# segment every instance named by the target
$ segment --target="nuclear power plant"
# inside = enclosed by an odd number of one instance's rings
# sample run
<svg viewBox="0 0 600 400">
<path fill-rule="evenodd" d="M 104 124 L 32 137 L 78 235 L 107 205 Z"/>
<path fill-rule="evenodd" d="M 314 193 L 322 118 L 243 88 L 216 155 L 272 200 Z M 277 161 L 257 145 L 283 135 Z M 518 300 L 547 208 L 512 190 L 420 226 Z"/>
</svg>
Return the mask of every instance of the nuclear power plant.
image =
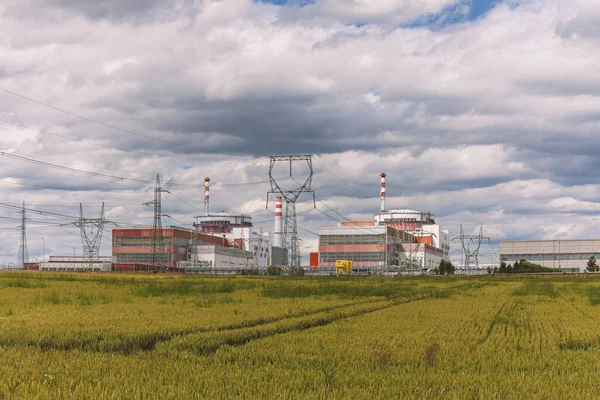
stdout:
<svg viewBox="0 0 600 400">
<path fill-rule="evenodd" d="M 347 220 L 334 225 L 318 224 L 318 251 L 311 253 L 309 258 L 302 262 L 298 246 L 297 226 L 295 218 L 295 204 L 287 204 L 287 200 L 295 202 L 301 193 L 313 193 L 310 187 L 313 172 L 310 168 L 310 174 L 304 185 L 292 190 L 282 189 L 276 181 L 269 193 L 275 198 L 273 213 L 273 233 L 266 232 L 254 226 L 252 216 L 240 213 L 210 212 L 210 177 L 204 177 L 204 213 L 195 216 L 188 227 L 172 225 L 162 227 L 161 219 L 161 193 L 166 192 L 157 176 L 154 201 L 147 204 L 155 207 L 155 226 L 125 228 L 119 227 L 112 229 L 112 265 L 108 269 L 106 257 L 86 261 L 84 266 L 77 257 L 50 257 L 48 262 L 26 264 L 28 269 L 74 271 L 161 272 L 175 272 L 221 274 L 238 274 L 265 273 L 270 266 L 280 267 L 283 273 L 292 273 L 300 268 L 308 273 L 319 274 L 332 274 L 336 272 L 336 264 L 344 263 L 346 272 L 351 269 L 353 274 L 370 274 L 391 275 L 428 273 L 438 266 L 441 260 L 448 260 L 450 245 L 450 232 L 436 223 L 431 212 L 400 208 L 386 208 L 386 173 L 380 173 L 380 209 L 368 220 Z M 283 160 L 290 163 L 290 174 L 292 161 L 310 162 L 310 156 L 280 156 L 272 159 L 272 163 Z M 286 200 L 286 212 L 294 212 L 292 216 L 284 215 L 284 200 Z M 290 258 L 290 246 L 295 246 L 295 256 Z"/>
</svg>

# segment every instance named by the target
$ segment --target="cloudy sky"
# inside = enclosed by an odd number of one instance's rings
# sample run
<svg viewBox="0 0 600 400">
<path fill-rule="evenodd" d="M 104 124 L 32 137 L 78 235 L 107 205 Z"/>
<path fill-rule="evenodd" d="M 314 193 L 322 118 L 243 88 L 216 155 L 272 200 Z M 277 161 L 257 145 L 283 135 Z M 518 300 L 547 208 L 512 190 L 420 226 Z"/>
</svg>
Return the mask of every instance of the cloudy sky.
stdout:
<svg viewBox="0 0 600 400">
<path fill-rule="evenodd" d="M 598 181 L 600 138 L 600 11 L 595 0 L 275 0 L 268 2 L 245 0 L 7 0 L 0 2 L 0 152 L 0 200 L 0 263 L 15 262 L 19 245 L 18 210 L 6 206 L 26 202 L 30 208 L 62 215 L 29 214 L 28 244 L 30 259 L 41 258 L 43 241 L 47 255 L 82 254 L 78 229 L 67 224 L 83 202 L 86 216 L 96 216 L 104 200 L 108 218 L 123 226 L 152 223 L 152 211 L 140 204 L 152 200 L 152 182 L 159 172 L 173 194 L 164 194 L 163 209 L 169 216 L 163 223 L 189 226 L 203 207 L 202 178 L 212 177 L 211 210 L 249 213 L 267 231 L 272 231 L 272 212 L 265 209 L 269 155 L 314 154 L 317 210 L 311 210 L 310 197 L 300 198 L 298 209 L 304 252 L 315 249 L 317 226 L 333 225 L 344 219 L 371 219 L 379 205 L 379 172 L 388 173 L 388 208 L 411 208 L 433 212 L 439 224 L 457 234 L 462 223 L 466 232 L 475 232 L 481 222 L 494 243 L 502 239 L 565 239 L 597 237 L 600 187 Z M 127 180 L 74 173 L 73 169 L 131 179 Z M 103 241 L 102 254 L 110 254 L 110 240 Z M 69 168 L 59 169 L 35 161 Z"/>
</svg>

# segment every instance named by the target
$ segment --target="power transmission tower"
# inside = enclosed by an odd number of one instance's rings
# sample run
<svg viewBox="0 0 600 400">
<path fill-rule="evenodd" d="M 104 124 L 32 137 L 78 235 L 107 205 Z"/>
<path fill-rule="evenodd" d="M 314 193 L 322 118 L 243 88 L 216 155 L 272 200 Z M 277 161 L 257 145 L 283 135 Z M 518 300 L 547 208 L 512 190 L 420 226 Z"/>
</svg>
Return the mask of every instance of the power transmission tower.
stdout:
<svg viewBox="0 0 600 400">
<path fill-rule="evenodd" d="M 26 234 L 26 220 L 27 222 L 25 203 L 23 202 L 21 213 L 21 233 L 19 249 L 18 260 L 17 264 L 19 268 L 25 269 L 25 264 L 29 262 L 28 259 L 28 254 Z"/>
<path fill-rule="evenodd" d="M 474 235 L 465 235 L 464 233 L 462 223 L 460 226 L 460 236 L 456 237 L 451 240 L 454 242 L 460 242 L 463 250 L 464 256 L 464 268 L 468 269 L 472 262 L 474 262 L 475 267 L 478 268 L 478 257 L 481 246 L 483 240 L 487 240 L 489 242 L 490 238 L 483 235 L 483 227 L 484 226 L 480 225 L 480 229 L 478 234 Z"/>
<path fill-rule="evenodd" d="M 80 228 L 83 251 L 83 253 L 88 270 L 92 270 L 94 263 L 99 262 L 99 254 L 101 242 L 105 224 L 110 221 L 105 220 L 104 202 L 103 201 L 99 218 L 84 218 L 83 206 L 80 202 L 80 215 L 78 220 L 72 224 Z"/>
<path fill-rule="evenodd" d="M 169 216 L 162 213 L 161 202 L 162 192 L 170 193 L 169 191 L 161 187 L 160 178 L 159 173 L 157 176 L 154 191 L 154 200 L 143 204 L 148 205 L 148 206 L 152 205 L 154 210 L 154 217 L 152 237 L 152 254 L 151 263 L 152 267 L 157 268 L 161 272 L 165 272 L 165 263 L 168 261 L 165 256 L 164 251 L 165 245 L 163 236 L 162 221 L 162 216 Z"/>
<path fill-rule="evenodd" d="M 287 264 L 290 269 L 290 273 L 297 274 L 300 267 L 301 269 L 300 254 L 298 247 L 298 240 L 296 213 L 296 201 L 302 193 L 312 193 L 314 209 L 316 206 L 316 200 L 315 193 L 312 189 L 313 168 L 312 165 L 312 155 L 294 155 L 292 156 L 270 156 L 270 163 L 269 176 L 271 189 L 267 195 L 267 209 L 268 207 L 268 196 L 272 193 L 281 194 L 286 201 L 286 212 L 284 226 L 284 245 L 287 251 Z M 277 178 L 273 177 L 273 171 L 276 166 L 282 163 L 289 164 L 289 177 L 296 182 L 298 186 L 290 189 L 282 187 L 279 183 Z M 302 184 L 294 178 L 292 166 L 294 162 L 306 163 L 308 172 Z"/>
</svg>

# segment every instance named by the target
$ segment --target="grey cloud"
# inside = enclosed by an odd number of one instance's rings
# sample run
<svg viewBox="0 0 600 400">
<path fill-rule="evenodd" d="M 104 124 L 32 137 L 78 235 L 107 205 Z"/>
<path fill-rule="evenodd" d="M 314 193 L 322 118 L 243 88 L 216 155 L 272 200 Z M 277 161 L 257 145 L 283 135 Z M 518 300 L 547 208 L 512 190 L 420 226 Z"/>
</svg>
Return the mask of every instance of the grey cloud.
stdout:
<svg viewBox="0 0 600 400">
<path fill-rule="evenodd" d="M 81 15 L 94 20 L 108 20 L 118 22 L 125 22 L 144 23 L 156 20 L 169 21 L 182 17 L 193 20 L 201 9 L 203 2 L 195 0 L 142 0 L 132 1 L 110 0 L 42 0 L 43 5 L 32 1 L 17 1 L 9 2 L 8 11 L 20 16 L 50 15 L 62 11 L 67 11 L 75 15 Z"/>
</svg>

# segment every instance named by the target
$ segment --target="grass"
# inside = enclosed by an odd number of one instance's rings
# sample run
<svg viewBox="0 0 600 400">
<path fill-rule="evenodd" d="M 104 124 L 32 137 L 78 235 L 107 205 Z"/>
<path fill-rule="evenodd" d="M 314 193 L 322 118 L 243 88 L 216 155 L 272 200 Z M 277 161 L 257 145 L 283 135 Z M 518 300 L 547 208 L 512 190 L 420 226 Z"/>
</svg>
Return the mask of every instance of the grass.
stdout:
<svg viewBox="0 0 600 400">
<path fill-rule="evenodd" d="M 543 278 L 498 279 L 491 277 L 437 279 L 429 278 L 243 277 L 21 273 L 0 273 L 0 375 L 0 398 L 362 398 L 384 399 L 391 398 L 594 398 L 596 393 L 600 316 L 597 312 L 599 280 L 591 279 Z"/>
</svg>

